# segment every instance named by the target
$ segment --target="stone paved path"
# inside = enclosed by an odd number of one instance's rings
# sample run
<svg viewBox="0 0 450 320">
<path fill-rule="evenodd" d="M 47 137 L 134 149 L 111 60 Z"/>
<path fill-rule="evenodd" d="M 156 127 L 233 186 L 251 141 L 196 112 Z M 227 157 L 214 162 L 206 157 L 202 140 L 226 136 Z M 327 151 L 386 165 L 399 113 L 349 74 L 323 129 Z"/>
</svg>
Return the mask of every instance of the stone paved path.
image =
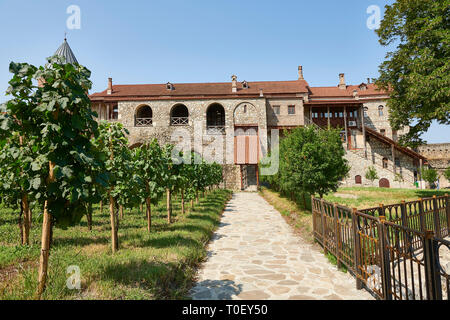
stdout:
<svg viewBox="0 0 450 320">
<path fill-rule="evenodd" d="M 350 275 L 337 270 L 320 251 L 294 234 L 290 227 L 284 220 L 280 214 L 257 193 L 235 193 L 227 205 L 219 227 L 208 247 L 208 258 L 199 271 L 197 284 L 193 287 L 190 293 L 192 298 L 200 300 L 217 299 L 366 299 L 374 299 L 369 293 L 363 290 L 355 290 L 355 279 Z"/>
</svg>

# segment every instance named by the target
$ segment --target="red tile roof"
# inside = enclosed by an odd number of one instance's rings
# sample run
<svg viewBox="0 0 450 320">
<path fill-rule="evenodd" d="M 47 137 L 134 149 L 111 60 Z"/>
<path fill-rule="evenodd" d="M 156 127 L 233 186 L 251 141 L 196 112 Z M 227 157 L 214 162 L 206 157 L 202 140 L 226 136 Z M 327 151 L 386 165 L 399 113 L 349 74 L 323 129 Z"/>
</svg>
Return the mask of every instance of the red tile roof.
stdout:
<svg viewBox="0 0 450 320">
<path fill-rule="evenodd" d="M 348 85 L 345 89 L 341 89 L 337 86 L 333 87 L 310 87 L 310 98 L 336 97 L 349 97 L 353 98 L 353 91 L 356 90 L 359 97 L 379 95 L 386 95 L 388 92 L 378 89 L 373 83 L 367 84 L 363 83 L 359 85 Z M 364 85 L 368 88 L 365 90 L 361 90 L 360 85 Z"/>
<path fill-rule="evenodd" d="M 304 80 L 295 80 L 291 81 L 272 81 L 248 82 L 248 88 L 244 89 L 241 82 L 237 82 L 237 92 L 232 92 L 232 82 L 218 83 L 178 83 L 173 84 L 174 90 L 168 90 L 165 84 L 147 84 L 125 85 L 113 85 L 113 91 L 111 95 L 107 94 L 106 90 L 90 95 L 92 100 L 101 100 L 104 98 L 123 98 L 164 97 L 171 98 L 188 97 L 227 96 L 238 96 L 259 95 L 262 88 L 264 94 L 285 94 L 308 93 L 308 83 Z"/>
</svg>

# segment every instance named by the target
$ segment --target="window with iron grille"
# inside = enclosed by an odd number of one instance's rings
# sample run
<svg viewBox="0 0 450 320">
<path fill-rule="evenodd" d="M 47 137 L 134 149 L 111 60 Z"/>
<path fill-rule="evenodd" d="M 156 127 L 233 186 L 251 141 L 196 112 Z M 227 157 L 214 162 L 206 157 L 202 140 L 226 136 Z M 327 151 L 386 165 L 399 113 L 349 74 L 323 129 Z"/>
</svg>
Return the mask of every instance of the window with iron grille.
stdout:
<svg viewBox="0 0 450 320">
<path fill-rule="evenodd" d="M 290 115 L 294 115 L 295 113 L 295 107 L 294 105 L 290 105 L 289 107 L 288 105 L 288 114 Z"/>
</svg>

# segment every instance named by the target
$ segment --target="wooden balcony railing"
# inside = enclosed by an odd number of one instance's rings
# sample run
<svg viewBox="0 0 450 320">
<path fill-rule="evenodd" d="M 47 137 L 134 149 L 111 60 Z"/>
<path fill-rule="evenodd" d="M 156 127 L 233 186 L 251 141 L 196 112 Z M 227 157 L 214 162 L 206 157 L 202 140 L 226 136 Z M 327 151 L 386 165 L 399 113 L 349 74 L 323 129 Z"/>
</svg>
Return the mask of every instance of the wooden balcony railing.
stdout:
<svg viewBox="0 0 450 320">
<path fill-rule="evenodd" d="M 188 125 L 189 123 L 189 117 L 171 117 L 171 125 Z"/>
<path fill-rule="evenodd" d="M 152 123 L 152 118 L 135 118 L 135 126 L 138 127 L 152 126 L 153 122 Z"/>
<path fill-rule="evenodd" d="M 207 134 L 225 134 L 225 126 L 209 125 L 207 127 Z"/>
</svg>

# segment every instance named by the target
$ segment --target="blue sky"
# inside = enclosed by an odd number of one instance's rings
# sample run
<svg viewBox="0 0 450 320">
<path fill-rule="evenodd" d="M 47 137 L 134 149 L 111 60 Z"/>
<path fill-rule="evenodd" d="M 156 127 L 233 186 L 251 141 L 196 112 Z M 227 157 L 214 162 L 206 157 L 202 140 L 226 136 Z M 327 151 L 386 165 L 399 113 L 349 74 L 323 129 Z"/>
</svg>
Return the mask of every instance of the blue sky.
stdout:
<svg viewBox="0 0 450 320">
<path fill-rule="evenodd" d="M 383 60 L 387 49 L 378 44 L 376 33 L 366 27 L 366 21 L 369 16 L 365 11 L 369 5 L 379 5 L 383 11 L 384 5 L 393 1 L 369 0 L 323 1 L 210 0 L 130 1 L 0 0 L 0 101 L 7 100 L 4 94 L 10 77 L 8 66 L 10 61 L 27 62 L 37 65 L 45 64 L 45 58 L 53 54 L 62 42 L 66 31 L 69 43 L 79 62 L 92 70 L 93 92 L 106 89 L 107 77 L 112 77 L 114 83 L 217 82 L 230 81 L 231 74 L 236 74 L 239 80 L 255 81 L 260 80 L 286 80 L 297 79 L 297 65 L 303 65 L 305 79 L 313 86 L 326 86 L 337 85 L 339 73 L 344 72 L 348 84 L 359 84 L 369 77 L 378 77 L 378 66 Z M 423 137 L 430 143 L 449 142 L 450 126 L 440 126 L 436 124 Z M 81 11 L 81 29 L 67 30 L 66 21 L 70 15 L 66 11 L 70 5 L 78 5 Z"/>
</svg>

